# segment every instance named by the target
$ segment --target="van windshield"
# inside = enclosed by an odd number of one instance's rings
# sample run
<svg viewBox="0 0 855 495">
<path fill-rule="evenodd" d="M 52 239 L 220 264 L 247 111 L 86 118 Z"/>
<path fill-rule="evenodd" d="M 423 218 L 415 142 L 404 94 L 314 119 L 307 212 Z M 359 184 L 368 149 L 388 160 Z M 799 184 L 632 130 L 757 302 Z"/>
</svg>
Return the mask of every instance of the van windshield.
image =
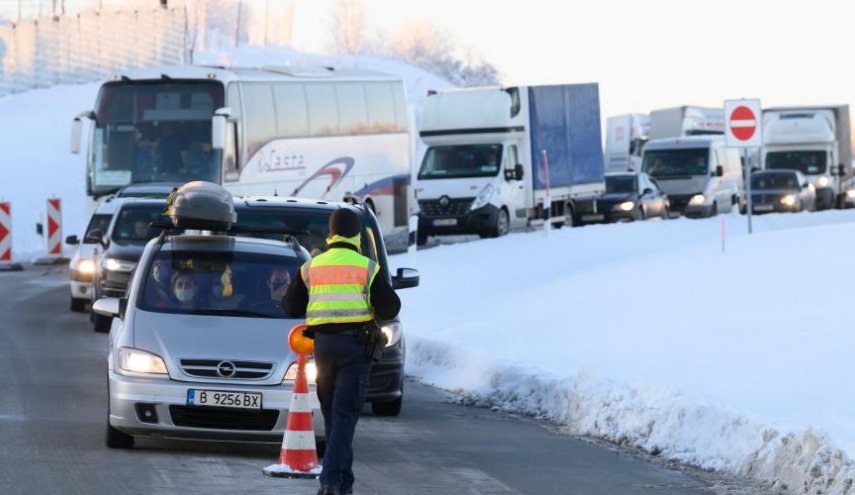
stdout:
<svg viewBox="0 0 855 495">
<path fill-rule="evenodd" d="M 825 152 L 821 151 L 777 151 L 766 153 L 766 169 L 775 170 L 786 169 L 797 170 L 805 174 L 812 175 L 825 173 L 827 164 L 827 156 Z"/>
<path fill-rule="evenodd" d="M 423 180 L 454 178 L 492 177 L 497 175 L 501 167 L 501 160 L 502 144 L 490 144 L 488 145 L 463 145 L 432 147 L 427 150 L 419 172 L 418 179 Z"/>
<path fill-rule="evenodd" d="M 709 171 L 709 148 L 689 148 L 687 149 L 651 150 L 645 150 L 642 166 L 643 171 L 656 178 L 663 178 L 685 176 L 707 175 Z"/>
</svg>

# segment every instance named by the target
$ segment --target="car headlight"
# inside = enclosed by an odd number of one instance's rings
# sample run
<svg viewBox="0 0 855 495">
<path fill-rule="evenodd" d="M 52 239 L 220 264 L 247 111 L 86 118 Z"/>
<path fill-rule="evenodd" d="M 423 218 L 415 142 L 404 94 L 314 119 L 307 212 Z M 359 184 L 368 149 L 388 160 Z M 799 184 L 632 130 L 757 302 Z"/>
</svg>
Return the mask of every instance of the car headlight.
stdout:
<svg viewBox="0 0 855 495">
<path fill-rule="evenodd" d="M 489 203 L 495 193 L 496 189 L 493 184 L 487 184 L 472 203 L 471 210 L 476 210 L 485 206 Z"/>
<path fill-rule="evenodd" d="M 825 176 L 821 176 L 817 181 L 817 185 L 820 187 L 827 187 L 830 183 L 830 182 L 829 178 Z"/>
<path fill-rule="evenodd" d="M 80 260 L 77 266 L 77 272 L 82 275 L 91 275 L 95 273 L 95 264 L 93 260 L 89 259 Z"/>
<path fill-rule="evenodd" d="M 616 208 L 625 212 L 630 211 L 635 207 L 635 203 L 632 201 L 625 201 L 619 204 L 618 204 Z"/>
<path fill-rule="evenodd" d="M 387 342 L 385 347 L 390 347 L 396 344 L 401 340 L 402 332 L 402 327 L 401 323 L 397 322 L 384 324 L 381 328 L 382 332 L 386 336 Z"/>
<path fill-rule="evenodd" d="M 786 206 L 794 206 L 797 202 L 797 196 L 794 194 L 790 194 L 783 196 L 780 200 L 781 203 Z"/>
<path fill-rule="evenodd" d="M 690 199 L 689 204 L 692 205 L 703 205 L 706 201 L 706 197 L 702 194 L 696 194 Z"/>
<path fill-rule="evenodd" d="M 111 258 L 106 258 L 102 263 L 102 268 L 108 271 L 121 272 L 129 272 L 133 271 L 136 266 L 136 263 L 128 261 Z"/>
<path fill-rule="evenodd" d="M 130 348 L 119 348 L 119 365 L 121 369 L 130 372 L 152 374 L 168 374 L 164 361 L 159 356 L 142 350 Z"/>
<path fill-rule="evenodd" d="M 309 361 L 306 366 L 306 373 L 307 379 L 309 383 L 315 383 L 317 376 L 317 369 L 316 365 L 314 361 Z M 295 381 L 297 374 L 298 364 L 295 362 L 290 365 L 283 378 L 283 382 L 288 381 Z"/>
<path fill-rule="evenodd" d="M 855 190 L 848 190 L 846 193 L 846 198 L 849 199 L 855 199 Z"/>
</svg>

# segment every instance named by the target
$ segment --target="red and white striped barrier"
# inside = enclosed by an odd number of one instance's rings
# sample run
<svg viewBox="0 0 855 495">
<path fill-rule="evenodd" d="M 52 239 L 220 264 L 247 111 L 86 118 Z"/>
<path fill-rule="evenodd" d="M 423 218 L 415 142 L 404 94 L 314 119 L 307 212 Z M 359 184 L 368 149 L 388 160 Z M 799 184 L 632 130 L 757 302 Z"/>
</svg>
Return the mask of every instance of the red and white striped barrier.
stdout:
<svg viewBox="0 0 855 495">
<path fill-rule="evenodd" d="M 12 259 L 12 235 L 11 212 L 11 204 L 8 202 L 0 202 L 0 263 L 11 263 Z"/>
<path fill-rule="evenodd" d="M 61 200 L 57 198 L 52 198 L 47 200 L 47 237 L 48 257 L 57 258 L 62 256 L 62 227 Z"/>
<path fill-rule="evenodd" d="M 316 478 L 321 472 L 321 466 L 318 461 L 313 427 L 312 412 L 309 397 L 309 388 L 305 368 L 309 357 L 301 353 L 298 357 L 298 368 L 292 393 L 292 398 L 290 406 L 278 464 L 273 464 L 263 469 L 264 474 L 273 477 L 302 478 Z"/>
</svg>

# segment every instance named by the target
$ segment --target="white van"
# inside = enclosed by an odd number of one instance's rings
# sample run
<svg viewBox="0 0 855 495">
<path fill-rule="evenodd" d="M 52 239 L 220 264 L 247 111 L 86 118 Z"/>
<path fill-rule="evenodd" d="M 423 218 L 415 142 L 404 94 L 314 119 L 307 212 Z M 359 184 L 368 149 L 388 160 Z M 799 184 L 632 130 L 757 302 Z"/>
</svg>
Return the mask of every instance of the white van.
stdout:
<svg viewBox="0 0 855 495">
<path fill-rule="evenodd" d="M 96 268 L 95 261 L 95 254 L 99 245 L 97 241 L 86 236 L 91 232 L 96 231 L 105 232 L 122 201 L 109 197 L 96 206 L 84 231 L 82 239 L 75 235 L 68 236 L 65 240 L 66 244 L 76 246 L 74 254 L 69 263 L 70 279 L 70 310 L 76 312 L 84 312 L 87 304 L 91 302 L 93 295 L 93 285 Z"/>
<path fill-rule="evenodd" d="M 664 193 L 669 197 L 672 216 L 706 217 L 729 211 L 741 202 L 743 185 L 742 163 L 738 150 L 726 147 L 724 136 L 691 136 L 690 137 L 670 138 L 650 140 L 645 147 L 642 162 L 642 170 L 658 180 Z"/>
</svg>

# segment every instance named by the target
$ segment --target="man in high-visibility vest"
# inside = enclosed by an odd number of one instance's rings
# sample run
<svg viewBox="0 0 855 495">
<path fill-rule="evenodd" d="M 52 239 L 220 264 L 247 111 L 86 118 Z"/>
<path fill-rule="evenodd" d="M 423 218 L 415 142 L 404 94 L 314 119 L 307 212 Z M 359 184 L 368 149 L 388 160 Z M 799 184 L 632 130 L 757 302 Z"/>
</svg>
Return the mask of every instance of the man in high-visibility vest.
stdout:
<svg viewBox="0 0 855 495">
<path fill-rule="evenodd" d="M 317 368 L 317 392 L 325 424 L 326 446 L 318 495 L 351 494 L 354 481 L 352 443 L 359 414 L 366 399 L 371 359 L 366 349 L 366 340 L 370 333 L 380 333 L 373 320 L 388 320 L 396 317 L 400 309 L 400 300 L 386 279 L 381 275 L 378 264 L 360 253 L 362 225 L 358 214 L 347 206 L 334 211 L 329 220 L 328 249 L 303 265 L 282 300 L 283 309 L 292 317 L 306 317 L 307 333 L 315 339 L 314 357 Z"/>
</svg>

